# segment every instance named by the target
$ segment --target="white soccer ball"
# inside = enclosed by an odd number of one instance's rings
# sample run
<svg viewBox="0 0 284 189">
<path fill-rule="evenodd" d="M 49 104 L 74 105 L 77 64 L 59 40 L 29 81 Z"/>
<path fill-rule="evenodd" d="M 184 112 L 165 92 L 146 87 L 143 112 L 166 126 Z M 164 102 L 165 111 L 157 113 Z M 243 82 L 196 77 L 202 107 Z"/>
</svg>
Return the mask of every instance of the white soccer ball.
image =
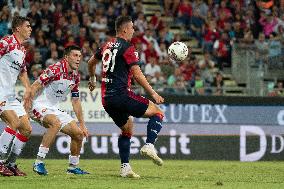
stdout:
<svg viewBox="0 0 284 189">
<path fill-rule="evenodd" d="M 181 61 L 185 60 L 188 55 L 188 48 L 185 43 L 181 42 L 175 42 L 171 44 L 168 49 L 168 54 L 170 58 L 176 61 Z"/>
</svg>

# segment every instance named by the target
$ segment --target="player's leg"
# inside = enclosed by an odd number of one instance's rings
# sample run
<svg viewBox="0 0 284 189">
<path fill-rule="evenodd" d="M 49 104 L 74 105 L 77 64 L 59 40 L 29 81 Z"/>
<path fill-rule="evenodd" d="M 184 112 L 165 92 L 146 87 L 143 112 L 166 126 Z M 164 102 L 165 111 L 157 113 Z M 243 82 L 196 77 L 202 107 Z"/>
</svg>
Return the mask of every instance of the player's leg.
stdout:
<svg viewBox="0 0 284 189">
<path fill-rule="evenodd" d="M 11 110 L 4 110 L 1 114 L 0 116 L 3 121 L 7 124 L 7 126 L 2 133 L 0 137 L 0 174 L 4 175 L 5 176 L 10 176 L 14 175 L 13 172 L 8 169 L 4 164 L 5 159 L 7 155 L 8 149 L 10 145 L 13 140 L 14 136 L 16 135 L 16 131 L 19 126 L 20 121 L 15 111 Z"/>
<path fill-rule="evenodd" d="M 20 117 L 20 125 L 18 129 L 18 131 L 15 137 L 14 138 L 10 153 L 6 161 L 6 164 L 9 169 L 14 173 L 14 176 L 26 176 L 26 174 L 17 167 L 16 163 L 16 159 L 21 153 L 27 141 L 28 141 L 32 131 L 32 127 L 31 127 L 28 115 L 24 115 Z"/>
<path fill-rule="evenodd" d="M 160 166 L 164 163 L 163 162 L 162 159 L 158 157 L 156 151 L 154 147 L 154 142 L 156 141 L 158 133 L 159 133 L 162 127 L 163 112 L 161 111 L 159 107 L 152 102 L 145 98 L 141 96 L 137 95 L 132 92 L 128 92 L 128 98 L 126 106 L 129 114 L 134 116 L 137 117 L 145 117 L 150 118 L 150 119 L 147 125 L 147 137 L 146 144 L 141 148 L 140 153 L 143 155 L 148 157 L 152 159 L 154 163 Z"/>
<path fill-rule="evenodd" d="M 121 162 L 120 176 L 125 177 L 136 178 L 140 178 L 140 176 L 133 172 L 129 163 L 130 153 L 131 137 L 133 133 L 133 122 L 132 120 L 127 113 L 125 113 L 121 110 L 111 106 L 106 106 L 104 107 L 106 111 L 113 120 L 117 126 L 121 128 L 121 134 L 118 139 L 118 145 Z"/>
<path fill-rule="evenodd" d="M 121 159 L 121 163 L 120 176 L 125 177 L 136 178 L 140 178 L 140 176 L 134 172 L 133 172 L 131 167 L 129 163 L 130 154 L 130 150 L 131 142 L 130 142 L 132 134 L 133 134 L 133 123 L 132 118 L 129 117 L 126 124 L 122 127 L 121 128 L 121 134 L 118 139 L 119 154 Z"/>
<path fill-rule="evenodd" d="M 159 158 L 154 147 L 154 144 L 157 139 L 158 134 L 160 131 L 162 127 L 162 122 L 164 115 L 163 113 L 158 106 L 153 103 L 154 102 L 149 101 L 149 104 L 147 109 L 143 117 L 148 117 L 149 119 L 147 126 L 147 135 L 146 144 L 142 147 L 140 151 L 141 155 L 147 156 L 148 157 L 152 159 L 154 163 L 160 166 L 163 165 L 163 162 L 161 158 Z"/>
<path fill-rule="evenodd" d="M 150 119 L 147 125 L 147 136 L 146 143 L 149 143 L 154 144 L 160 131 L 162 127 L 162 122 L 164 115 L 164 114 L 160 108 L 151 101 L 149 101 L 149 104 L 147 109 L 143 117 L 146 117 Z"/>
<path fill-rule="evenodd" d="M 45 134 L 44 135 L 37 154 L 37 158 L 35 161 L 33 168 L 34 171 L 41 175 L 47 175 L 48 173 L 45 167 L 44 160 L 49 151 L 49 149 L 51 145 L 54 141 L 56 137 L 57 134 L 61 128 L 61 123 L 57 116 L 53 114 L 48 114 L 44 116 L 42 120 L 42 124 L 47 130 Z"/>
<path fill-rule="evenodd" d="M 69 166 L 67 170 L 67 173 L 74 174 L 89 174 L 89 173 L 83 170 L 78 167 L 79 163 L 80 151 L 81 149 L 84 136 L 82 130 L 78 127 L 77 123 L 73 120 L 72 121 L 62 128 L 61 131 L 62 132 L 70 136 L 71 138 L 70 150 L 71 152 L 69 156 Z M 70 119 L 72 119 L 71 116 Z"/>
</svg>

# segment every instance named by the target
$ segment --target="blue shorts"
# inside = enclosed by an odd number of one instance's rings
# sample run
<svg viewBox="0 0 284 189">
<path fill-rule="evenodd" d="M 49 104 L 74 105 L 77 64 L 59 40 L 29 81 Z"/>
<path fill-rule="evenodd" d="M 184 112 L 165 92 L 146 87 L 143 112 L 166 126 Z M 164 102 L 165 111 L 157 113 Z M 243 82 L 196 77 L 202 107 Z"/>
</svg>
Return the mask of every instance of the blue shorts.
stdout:
<svg viewBox="0 0 284 189">
<path fill-rule="evenodd" d="M 144 97 L 135 94 L 131 91 L 129 91 L 128 94 L 115 96 L 106 98 L 103 99 L 104 103 L 104 108 L 105 110 L 113 120 L 118 127 L 120 127 L 124 126 L 127 122 L 130 116 L 139 117 L 137 118 L 142 117 L 145 113 L 147 109 L 149 104 L 149 100 Z"/>
</svg>

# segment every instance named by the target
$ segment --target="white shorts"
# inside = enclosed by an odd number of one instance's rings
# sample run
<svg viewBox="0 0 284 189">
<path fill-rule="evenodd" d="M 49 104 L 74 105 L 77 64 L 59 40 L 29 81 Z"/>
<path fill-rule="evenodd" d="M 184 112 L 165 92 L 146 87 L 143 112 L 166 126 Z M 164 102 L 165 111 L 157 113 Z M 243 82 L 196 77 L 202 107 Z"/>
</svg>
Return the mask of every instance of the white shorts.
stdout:
<svg viewBox="0 0 284 189">
<path fill-rule="evenodd" d="M 61 129 L 67 125 L 74 120 L 68 113 L 62 110 L 58 109 L 58 107 L 53 106 L 49 106 L 44 104 L 35 103 L 37 104 L 33 104 L 32 111 L 30 114 L 31 118 L 36 119 L 34 120 L 39 120 L 41 124 L 43 120 L 46 115 L 50 115 L 50 114 L 54 115 L 58 118 L 61 123 Z"/>
<path fill-rule="evenodd" d="M 19 117 L 23 116 L 27 114 L 23 106 L 19 100 L 14 96 L 6 96 L 8 97 L 1 98 L 0 101 L 0 115 L 1 115 L 3 111 L 8 110 L 14 110 L 16 113 L 18 117 Z"/>
</svg>

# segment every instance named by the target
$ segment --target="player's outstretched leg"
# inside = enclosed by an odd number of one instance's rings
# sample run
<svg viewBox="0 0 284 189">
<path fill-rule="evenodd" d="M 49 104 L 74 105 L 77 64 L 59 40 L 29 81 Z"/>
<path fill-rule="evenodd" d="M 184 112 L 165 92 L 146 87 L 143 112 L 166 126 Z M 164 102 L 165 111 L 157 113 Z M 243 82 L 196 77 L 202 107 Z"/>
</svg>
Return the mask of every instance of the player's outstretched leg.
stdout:
<svg viewBox="0 0 284 189">
<path fill-rule="evenodd" d="M 71 153 L 69 156 L 69 166 L 67 169 L 67 174 L 72 174 L 79 175 L 90 174 L 89 172 L 82 170 L 79 166 L 78 168 L 79 163 L 80 151 L 81 149 L 84 136 L 83 132 L 82 131 L 77 125 L 75 121 L 71 121 L 69 124 L 64 127 L 62 127 L 64 128 L 60 131 L 70 136 L 71 137 L 71 141 L 70 148 Z"/>
<path fill-rule="evenodd" d="M 162 127 L 162 121 L 164 116 L 160 109 L 150 101 L 149 106 L 145 114 L 146 117 L 150 117 L 150 119 L 147 126 L 147 135 L 146 144 L 141 148 L 140 153 L 142 155 L 149 158 L 157 165 L 162 166 L 163 164 L 163 160 L 159 157 L 158 157 L 154 144 L 160 131 Z"/>
</svg>

